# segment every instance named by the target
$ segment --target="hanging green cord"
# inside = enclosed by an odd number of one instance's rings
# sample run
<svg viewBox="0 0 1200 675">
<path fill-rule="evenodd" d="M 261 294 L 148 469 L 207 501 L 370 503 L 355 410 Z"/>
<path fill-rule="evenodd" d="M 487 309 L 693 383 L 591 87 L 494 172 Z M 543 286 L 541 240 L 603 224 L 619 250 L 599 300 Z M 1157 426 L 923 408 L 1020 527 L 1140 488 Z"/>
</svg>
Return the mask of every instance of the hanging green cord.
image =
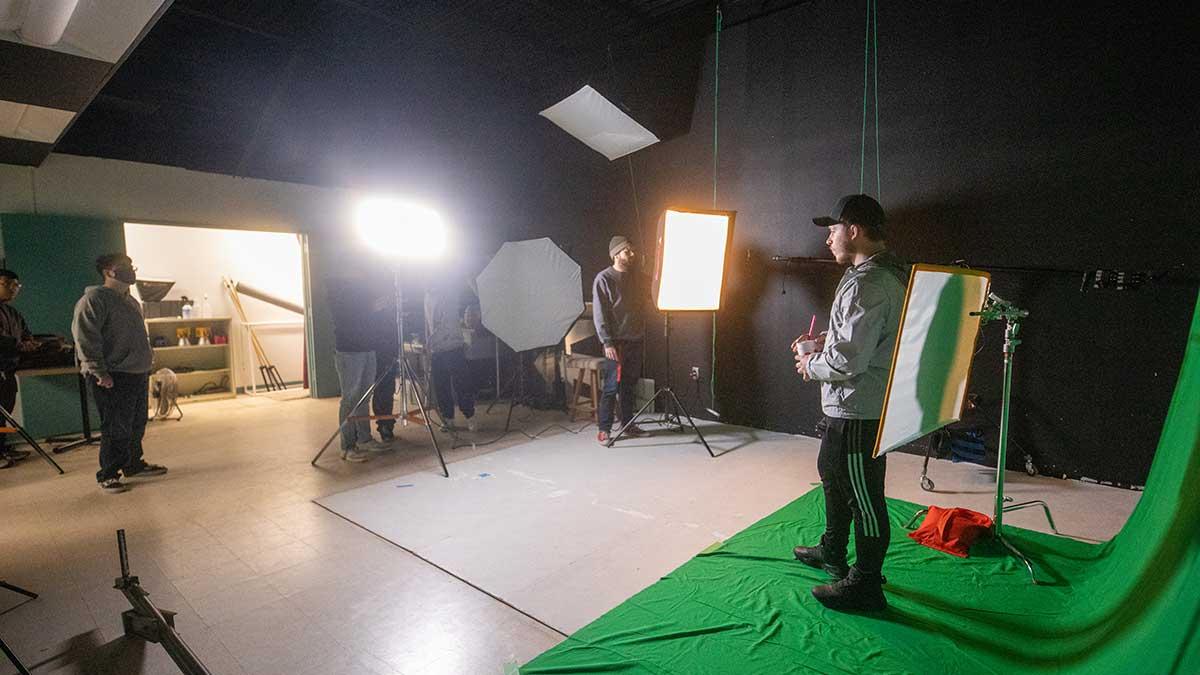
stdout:
<svg viewBox="0 0 1200 675">
<path fill-rule="evenodd" d="M 718 105 L 719 83 L 719 40 L 722 27 L 722 14 L 718 3 L 716 10 L 716 18 L 714 56 L 714 87 L 713 110 L 713 191 L 712 208 L 716 210 L 717 204 L 718 147 Z M 717 313 L 715 310 L 712 315 L 712 338 L 710 368 L 710 403 L 715 409 L 716 358 L 717 324 Z"/>
<path fill-rule="evenodd" d="M 869 54 L 872 0 L 867 0 L 866 25 L 864 40 L 864 66 L 863 89 L 862 124 L 860 151 L 860 177 L 859 194 L 864 193 L 865 175 L 865 152 L 867 121 L 868 94 Z"/>
<path fill-rule="evenodd" d="M 878 40 L 877 36 L 878 26 L 878 0 L 871 0 L 873 8 L 872 51 L 874 63 L 874 95 L 876 172 L 876 197 L 877 201 L 882 201 L 882 195 L 880 165 L 879 122 L 878 79 Z"/>
</svg>

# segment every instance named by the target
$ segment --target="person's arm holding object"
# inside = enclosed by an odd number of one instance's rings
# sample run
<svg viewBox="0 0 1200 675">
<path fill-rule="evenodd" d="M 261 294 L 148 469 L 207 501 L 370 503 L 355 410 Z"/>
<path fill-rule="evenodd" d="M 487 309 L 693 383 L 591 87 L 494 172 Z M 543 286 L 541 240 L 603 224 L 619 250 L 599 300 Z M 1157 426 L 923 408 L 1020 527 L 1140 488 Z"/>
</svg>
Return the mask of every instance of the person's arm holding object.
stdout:
<svg viewBox="0 0 1200 675">
<path fill-rule="evenodd" d="M 831 382 L 847 380 L 866 371 L 883 332 L 889 306 L 886 294 L 872 284 L 859 281 L 847 286 L 840 310 L 834 312 L 834 318 L 823 349 L 807 357 L 802 363 L 798 362 L 797 369 L 812 380 Z"/>
</svg>

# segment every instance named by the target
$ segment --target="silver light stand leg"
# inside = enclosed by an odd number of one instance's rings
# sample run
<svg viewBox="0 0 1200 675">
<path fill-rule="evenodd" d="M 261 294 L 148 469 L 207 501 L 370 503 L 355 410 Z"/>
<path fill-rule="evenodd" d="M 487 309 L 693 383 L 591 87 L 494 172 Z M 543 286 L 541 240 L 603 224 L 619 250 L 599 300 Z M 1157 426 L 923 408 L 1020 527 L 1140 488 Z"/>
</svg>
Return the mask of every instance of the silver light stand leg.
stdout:
<svg viewBox="0 0 1200 675">
<path fill-rule="evenodd" d="M 400 272 L 397 268 L 394 278 L 397 308 L 396 308 L 398 339 L 398 370 L 402 395 L 402 419 L 405 426 L 410 422 L 409 408 L 410 386 L 412 390 L 412 397 L 416 402 L 421 415 L 421 422 L 426 428 L 432 443 L 444 477 L 449 478 L 448 470 L 429 417 L 424 395 L 420 383 L 417 379 L 404 351 L 404 333 L 403 288 L 400 278 Z"/>
<path fill-rule="evenodd" d="M 1021 320 L 1028 313 L 1010 306 L 1000 308 L 998 316 L 1002 316 L 1006 321 L 1004 349 L 1004 373 L 999 443 L 997 456 L 996 477 L 996 490 L 993 520 L 993 535 L 1011 554 L 1022 562 L 1028 571 L 1032 583 L 1039 584 L 1033 565 L 1029 558 L 1025 555 L 1003 535 L 1003 514 L 1007 512 L 1041 504 L 1053 530 L 1057 533 L 1047 505 L 1040 500 L 1007 506 L 1004 489 L 1010 416 L 1011 392 L 1014 354 L 1021 340 L 1017 338 Z"/>
</svg>

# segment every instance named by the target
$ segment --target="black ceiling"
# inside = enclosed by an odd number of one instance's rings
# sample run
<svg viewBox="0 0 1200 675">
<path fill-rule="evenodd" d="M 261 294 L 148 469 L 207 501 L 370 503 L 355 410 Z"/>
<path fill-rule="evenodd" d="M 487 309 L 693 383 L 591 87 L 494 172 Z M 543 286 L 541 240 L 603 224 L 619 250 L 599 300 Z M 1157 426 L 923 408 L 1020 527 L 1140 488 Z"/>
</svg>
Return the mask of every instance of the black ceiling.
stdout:
<svg viewBox="0 0 1200 675">
<path fill-rule="evenodd" d="M 60 152 L 170 165 L 211 172 L 326 185 L 360 185 L 368 174 L 418 157 L 426 162 L 486 149 L 499 137 L 526 132 L 546 133 L 547 123 L 535 114 L 593 78 L 633 67 L 633 61 L 655 51 L 684 48 L 697 53 L 713 28 L 715 3 L 690 0 L 527 0 L 512 2 L 482 0 L 176 0 L 59 143 Z M 723 2 L 726 22 L 794 3 L 755 1 Z"/>
</svg>

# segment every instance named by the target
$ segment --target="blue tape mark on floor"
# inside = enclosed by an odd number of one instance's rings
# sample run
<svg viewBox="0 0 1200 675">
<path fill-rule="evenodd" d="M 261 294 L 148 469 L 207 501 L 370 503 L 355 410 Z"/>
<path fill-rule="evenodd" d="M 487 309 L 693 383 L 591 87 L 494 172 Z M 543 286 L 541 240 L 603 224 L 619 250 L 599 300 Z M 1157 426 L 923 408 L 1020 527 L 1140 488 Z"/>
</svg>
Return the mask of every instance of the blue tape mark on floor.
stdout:
<svg viewBox="0 0 1200 675">
<path fill-rule="evenodd" d="M 395 487 L 402 488 L 414 487 L 414 484 L 410 483 L 406 483 L 408 484 L 399 484 Z"/>
</svg>

